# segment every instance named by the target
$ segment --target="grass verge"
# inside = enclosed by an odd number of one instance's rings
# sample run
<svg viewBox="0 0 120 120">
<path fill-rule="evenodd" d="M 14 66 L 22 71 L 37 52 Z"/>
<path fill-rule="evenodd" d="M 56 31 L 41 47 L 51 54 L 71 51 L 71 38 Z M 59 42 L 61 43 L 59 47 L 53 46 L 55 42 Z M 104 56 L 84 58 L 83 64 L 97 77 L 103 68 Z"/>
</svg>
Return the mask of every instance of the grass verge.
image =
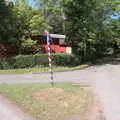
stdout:
<svg viewBox="0 0 120 120">
<path fill-rule="evenodd" d="M 51 88 L 50 84 L 46 83 L 40 83 L 38 84 L 15 84 L 5 85 L 7 84 L 0 85 L 0 94 L 7 96 L 10 100 L 15 101 L 17 102 L 15 103 L 22 105 L 26 111 L 30 114 L 31 114 L 39 120 L 39 119 L 42 120 L 66 120 L 70 118 L 72 117 L 70 116 L 76 116 L 81 118 L 79 119 L 85 120 L 90 102 L 91 102 L 91 98 L 89 94 L 87 89 L 82 88 L 73 86 L 72 85 L 71 83 L 57 83 L 55 86 L 55 88 Z"/>
<path fill-rule="evenodd" d="M 33 73 L 46 72 L 50 69 L 47 67 L 33 67 L 35 68 L 30 68 L 18 69 L 14 69 L 0 70 L 0 74 L 9 74 L 7 73 L 14 74 L 12 73 L 17 74 L 31 73 L 32 72 Z M 85 68 L 89 66 L 90 65 L 85 64 L 83 65 L 82 65 L 75 67 L 62 67 L 64 66 L 58 67 L 53 67 L 53 70 L 56 71 L 65 71 L 76 70 Z"/>
</svg>

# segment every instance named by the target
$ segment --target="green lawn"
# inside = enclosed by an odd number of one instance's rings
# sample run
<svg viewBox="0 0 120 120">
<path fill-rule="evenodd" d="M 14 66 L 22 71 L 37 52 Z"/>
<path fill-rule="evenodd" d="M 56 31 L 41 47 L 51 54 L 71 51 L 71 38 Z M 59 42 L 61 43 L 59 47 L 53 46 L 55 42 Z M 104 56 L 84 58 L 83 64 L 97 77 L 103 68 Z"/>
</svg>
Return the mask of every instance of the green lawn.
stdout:
<svg viewBox="0 0 120 120">
<path fill-rule="evenodd" d="M 35 68 L 30 68 L 18 69 L 14 69 L 0 70 L 1 75 L 3 73 L 7 73 L 5 74 L 10 73 L 20 74 L 32 72 L 32 73 L 45 72 L 46 72 L 50 69 L 47 67 L 33 67 Z M 87 67 L 90 65 L 85 64 L 83 65 L 82 65 L 75 67 L 62 67 L 64 66 L 58 67 L 53 67 L 53 70 L 56 71 L 60 71 L 69 70 L 73 70 L 82 69 Z"/>
<path fill-rule="evenodd" d="M 88 108 L 91 103 L 91 97 L 87 89 L 81 88 L 77 86 L 72 86 L 72 84 L 70 83 L 59 83 L 55 84 L 55 88 L 51 88 L 50 84 L 46 83 L 41 83 L 37 84 L 15 84 L 5 85 L 7 84 L 0 85 L 0 94 L 7 96 L 10 100 L 15 101 L 17 102 L 15 103 L 22 105 L 27 112 L 31 114 L 39 120 L 67 120 L 68 117 L 68 120 L 71 116 L 75 115 L 80 116 L 82 120 L 85 120 L 86 116 L 87 116 Z"/>
</svg>

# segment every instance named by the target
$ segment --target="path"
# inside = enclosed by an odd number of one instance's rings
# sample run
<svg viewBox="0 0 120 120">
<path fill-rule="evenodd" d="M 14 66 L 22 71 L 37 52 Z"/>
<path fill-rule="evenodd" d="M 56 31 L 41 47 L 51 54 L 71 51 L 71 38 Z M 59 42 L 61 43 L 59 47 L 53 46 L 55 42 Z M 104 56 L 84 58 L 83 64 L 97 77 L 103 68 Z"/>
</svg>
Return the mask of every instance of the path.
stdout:
<svg viewBox="0 0 120 120">
<path fill-rule="evenodd" d="M 100 97 L 104 107 L 104 111 L 106 116 L 106 120 L 120 120 L 120 99 L 120 66 L 119 64 L 115 65 L 109 64 L 103 64 L 105 65 L 101 65 L 88 68 L 84 70 L 82 70 L 66 72 L 55 73 L 55 81 L 58 82 L 76 82 L 91 86 L 100 94 Z M 44 82 L 48 82 L 49 80 L 49 74 L 25 74 L 23 75 L 0 75 L 0 83 L 5 83 L 9 84 L 14 83 L 25 83 Z M 0 109 L 0 116 L 1 114 L 1 107 Z M 19 120 L 20 119 L 16 119 L 14 120 Z M 7 120 L 9 119 L 4 119 Z M 11 119 L 13 120 L 15 119 Z"/>
<path fill-rule="evenodd" d="M 22 108 L 19 107 L 15 105 L 10 103 L 5 97 L 1 96 L 0 97 L 0 120 L 35 120 L 31 117 L 33 116 L 28 115 L 28 114 L 23 112 Z"/>
</svg>

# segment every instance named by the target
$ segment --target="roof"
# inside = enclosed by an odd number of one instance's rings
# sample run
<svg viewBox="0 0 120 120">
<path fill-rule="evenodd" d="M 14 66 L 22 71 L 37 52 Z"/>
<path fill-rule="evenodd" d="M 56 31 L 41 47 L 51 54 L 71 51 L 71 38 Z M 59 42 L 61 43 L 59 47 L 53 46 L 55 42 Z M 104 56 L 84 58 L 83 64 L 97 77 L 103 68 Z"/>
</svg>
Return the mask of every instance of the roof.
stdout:
<svg viewBox="0 0 120 120">
<path fill-rule="evenodd" d="M 67 37 L 65 35 L 55 34 L 51 34 L 49 35 L 53 38 L 57 38 L 64 39 Z"/>
</svg>

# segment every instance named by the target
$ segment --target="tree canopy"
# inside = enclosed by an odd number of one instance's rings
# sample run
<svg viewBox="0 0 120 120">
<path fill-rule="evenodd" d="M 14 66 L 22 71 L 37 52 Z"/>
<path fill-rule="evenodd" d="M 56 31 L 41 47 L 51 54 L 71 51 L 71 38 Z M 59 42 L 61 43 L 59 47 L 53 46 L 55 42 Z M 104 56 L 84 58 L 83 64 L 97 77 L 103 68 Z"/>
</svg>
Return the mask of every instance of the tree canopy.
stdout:
<svg viewBox="0 0 120 120">
<path fill-rule="evenodd" d="M 110 41 L 114 41 L 115 38 L 115 34 L 117 34 L 116 36 L 119 36 L 119 33 L 115 27 L 112 29 L 109 27 L 107 27 L 112 25 L 112 28 L 116 23 L 118 26 L 118 23 L 116 19 L 113 20 L 114 22 L 114 23 L 108 20 L 112 20 L 112 18 L 112 16 L 116 14 L 117 14 L 118 16 L 119 12 L 118 2 L 120 3 L 119 1 L 115 0 L 117 1 L 101 0 L 102 1 L 91 0 L 86 0 L 82 1 L 78 0 L 67 0 L 64 5 L 64 9 L 66 16 L 66 31 L 68 38 L 69 42 L 70 41 L 73 48 L 73 52 L 83 60 L 86 60 L 91 58 L 98 57 L 102 55 L 106 52 L 109 47 L 110 43 Z M 117 42 L 119 38 L 120 37 L 118 37 Z"/>
<path fill-rule="evenodd" d="M 115 53 L 119 50 L 120 44 L 120 1 L 118 0 L 98 0 L 100 1 L 92 0 L 33 0 L 34 4 L 35 5 L 31 5 L 28 0 L 16 0 L 14 4 L 11 2 L 7 5 L 4 0 L 0 0 L 0 10 L 1 8 L 0 15 L 0 43 L 9 44 L 13 44 L 19 46 L 18 48 L 25 45 L 28 46 L 32 43 L 32 45 L 35 45 L 33 41 L 29 40 L 32 35 L 41 35 L 45 29 L 48 29 L 51 33 L 66 34 L 67 38 L 66 41 L 70 43 L 73 49 L 73 53 L 80 59 L 83 60 L 87 60 L 94 59 L 103 55 L 104 55 L 112 49 L 113 53 Z M 37 47 L 33 47 L 31 48 L 35 48 Z M 22 50 L 24 49 L 19 49 Z"/>
<path fill-rule="evenodd" d="M 16 16 L 14 14 L 13 10 L 13 6 L 12 4 L 6 5 L 5 1 L 4 0 L 0 0 L 0 10 L 1 8 L 0 13 L 0 43 L 7 43 L 14 44 L 19 41 L 17 41 L 18 34 L 18 30 L 16 24 Z"/>
</svg>

